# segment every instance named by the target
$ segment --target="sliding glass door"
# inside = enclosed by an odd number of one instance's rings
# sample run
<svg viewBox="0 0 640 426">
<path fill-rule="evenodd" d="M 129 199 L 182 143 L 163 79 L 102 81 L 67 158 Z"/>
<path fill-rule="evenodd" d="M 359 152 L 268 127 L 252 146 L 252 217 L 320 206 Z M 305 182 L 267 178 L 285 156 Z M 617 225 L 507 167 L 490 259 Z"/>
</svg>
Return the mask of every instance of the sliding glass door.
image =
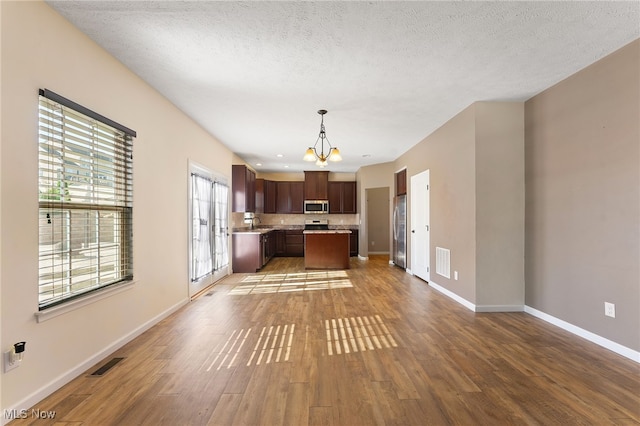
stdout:
<svg viewBox="0 0 640 426">
<path fill-rule="evenodd" d="M 226 180 L 216 176 L 202 167 L 190 164 L 189 192 L 189 215 L 190 219 L 189 232 L 190 243 L 189 252 L 189 293 L 192 297 L 214 282 L 228 274 L 229 257 L 228 252 L 228 205 L 229 189 Z"/>
</svg>

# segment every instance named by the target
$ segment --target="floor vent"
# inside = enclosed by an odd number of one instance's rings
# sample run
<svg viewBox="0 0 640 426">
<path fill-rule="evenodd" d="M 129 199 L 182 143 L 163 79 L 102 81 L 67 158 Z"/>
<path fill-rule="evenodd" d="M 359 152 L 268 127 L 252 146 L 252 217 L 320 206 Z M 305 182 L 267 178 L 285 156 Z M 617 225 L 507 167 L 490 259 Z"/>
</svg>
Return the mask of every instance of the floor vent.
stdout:
<svg viewBox="0 0 640 426">
<path fill-rule="evenodd" d="M 91 372 L 91 376 L 101 376 L 103 375 L 117 364 L 125 358 L 114 358 L 112 359 L 104 365 L 92 373 Z"/>
<path fill-rule="evenodd" d="M 436 273 L 449 279 L 450 277 L 450 251 L 451 250 L 439 247 L 436 247 Z"/>
<path fill-rule="evenodd" d="M 207 296 L 212 296 L 213 294 L 213 292 L 209 292 L 204 295 L 206 296 L 209 297 Z"/>
</svg>

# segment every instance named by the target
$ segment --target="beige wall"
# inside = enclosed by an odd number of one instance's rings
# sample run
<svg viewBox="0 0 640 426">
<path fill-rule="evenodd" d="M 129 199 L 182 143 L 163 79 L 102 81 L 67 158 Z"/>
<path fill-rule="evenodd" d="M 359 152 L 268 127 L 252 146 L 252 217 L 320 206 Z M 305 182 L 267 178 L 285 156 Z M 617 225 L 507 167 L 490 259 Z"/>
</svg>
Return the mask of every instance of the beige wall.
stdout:
<svg viewBox="0 0 640 426">
<path fill-rule="evenodd" d="M 524 300 L 524 104 L 515 102 L 477 102 L 464 110 L 396 160 L 396 169 L 406 167 L 408 178 L 426 170 L 430 170 L 430 251 L 431 281 L 467 301 L 477 310 L 523 310 Z M 449 278 L 436 273 L 435 260 L 436 247 L 450 249 L 451 274 Z M 408 229 L 411 229 L 411 188 L 409 184 L 408 191 Z M 411 269 L 411 244 L 408 240 L 408 268 Z M 454 279 L 457 270 L 458 280 Z"/>
<path fill-rule="evenodd" d="M 640 41 L 636 41 L 550 88 L 526 102 L 526 301 L 527 305 L 637 351 L 640 350 L 640 189 L 640 53 Z M 616 319 L 604 316 L 604 301 L 616 304 Z"/>
<path fill-rule="evenodd" d="M 394 169 L 407 168 L 407 182 L 414 175 L 430 169 L 430 249 L 431 281 L 458 295 L 471 303 L 475 302 L 476 253 L 475 248 L 476 230 L 475 215 L 475 107 L 472 105 L 454 117 L 444 125 L 397 159 Z M 451 280 L 435 273 L 435 246 L 451 250 Z M 409 230 L 411 226 L 411 188 L 408 184 L 407 211 Z M 411 268 L 411 244 L 409 239 L 407 243 L 408 255 L 408 268 Z M 453 277 L 453 270 L 459 271 L 459 280 L 455 281 Z"/>
<path fill-rule="evenodd" d="M 215 172 L 230 178 L 232 154 L 165 99 L 42 2 L 0 2 L 2 45 L 1 51 L 2 79 L 0 202 L 0 243 L 3 248 L 0 260 L 0 294 L 1 350 L 7 350 L 14 342 L 27 341 L 26 352 L 22 366 L 2 376 L 1 410 L 12 407 L 26 408 L 67 380 L 74 377 L 163 316 L 188 301 L 187 201 L 188 160 L 192 159 Z M 128 290 L 40 323 L 36 322 L 34 314 L 38 309 L 38 200 L 37 113 L 39 88 L 47 88 L 138 131 L 134 143 L 134 260 L 135 284 Z"/>
<path fill-rule="evenodd" d="M 389 230 L 389 226 L 391 226 L 390 213 L 390 206 L 392 206 L 392 201 L 391 194 L 392 188 L 384 187 L 382 188 L 370 188 L 366 190 L 366 209 L 368 213 L 367 218 L 368 249 L 369 253 L 391 253 L 391 248 Z"/>
<path fill-rule="evenodd" d="M 524 160 L 524 102 L 479 102 L 475 104 L 476 162 L 476 186 L 475 191 L 476 209 L 476 305 L 482 310 L 491 310 L 494 305 L 500 310 L 510 305 L 515 310 L 521 309 L 524 302 L 524 211 L 525 207 Z"/>
<path fill-rule="evenodd" d="M 388 187 L 390 195 L 394 194 L 393 190 L 394 186 L 394 179 L 395 165 L 392 161 L 369 166 L 361 167 L 356 174 L 357 190 L 357 207 L 360 215 L 359 246 L 359 255 L 363 257 L 368 257 L 368 243 L 369 239 L 368 232 L 368 213 L 366 210 L 366 197 L 367 189 Z M 390 240 L 392 230 L 390 225 L 388 231 Z M 393 206 L 390 202 L 389 211 L 389 215 Z"/>
</svg>

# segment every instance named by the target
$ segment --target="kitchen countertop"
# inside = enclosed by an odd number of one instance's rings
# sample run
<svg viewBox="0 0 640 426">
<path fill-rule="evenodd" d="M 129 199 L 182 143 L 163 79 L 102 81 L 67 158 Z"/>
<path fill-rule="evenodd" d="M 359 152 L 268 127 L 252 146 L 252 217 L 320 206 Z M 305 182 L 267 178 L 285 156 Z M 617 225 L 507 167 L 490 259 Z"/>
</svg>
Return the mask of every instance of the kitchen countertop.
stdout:
<svg viewBox="0 0 640 426">
<path fill-rule="evenodd" d="M 248 227 L 244 228 L 234 228 L 232 233 L 241 233 L 262 234 L 278 230 L 304 230 L 304 225 L 284 225 L 282 226 L 272 226 L 274 227 L 262 226 L 256 227 L 252 229 Z M 357 230 L 359 229 L 357 225 L 330 225 L 328 230 L 322 230 L 316 232 L 338 232 L 351 233 L 352 230 Z M 310 232 L 309 230 L 304 232 Z"/>
<path fill-rule="evenodd" d="M 327 230 L 306 230 L 302 232 L 305 234 L 351 234 L 352 232 L 351 230 L 347 229 L 331 229 Z"/>
</svg>

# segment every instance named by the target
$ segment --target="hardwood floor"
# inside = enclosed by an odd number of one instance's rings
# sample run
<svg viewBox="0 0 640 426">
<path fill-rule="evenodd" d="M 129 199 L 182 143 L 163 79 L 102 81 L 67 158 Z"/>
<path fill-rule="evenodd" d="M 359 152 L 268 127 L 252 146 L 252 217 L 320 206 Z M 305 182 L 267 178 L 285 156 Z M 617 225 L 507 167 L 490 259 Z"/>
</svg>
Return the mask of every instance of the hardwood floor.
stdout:
<svg viewBox="0 0 640 426">
<path fill-rule="evenodd" d="M 386 256 L 372 256 L 369 261 L 351 259 L 351 269 L 341 272 L 303 271 L 303 258 L 275 258 L 259 274 L 235 274 L 226 278 L 206 293 L 34 407 L 57 412 L 54 420 L 16 420 L 10 424 L 129 425 L 470 425 L 529 424 L 550 425 L 593 424 L 640 424 L 640 377 L 638 364 L 524 313 L 473 313 L 429 287 L 426 283 L 389 264 Z M 100 378 L 89 375 L 113 357 L 125 358 Z"/>
</svg>

